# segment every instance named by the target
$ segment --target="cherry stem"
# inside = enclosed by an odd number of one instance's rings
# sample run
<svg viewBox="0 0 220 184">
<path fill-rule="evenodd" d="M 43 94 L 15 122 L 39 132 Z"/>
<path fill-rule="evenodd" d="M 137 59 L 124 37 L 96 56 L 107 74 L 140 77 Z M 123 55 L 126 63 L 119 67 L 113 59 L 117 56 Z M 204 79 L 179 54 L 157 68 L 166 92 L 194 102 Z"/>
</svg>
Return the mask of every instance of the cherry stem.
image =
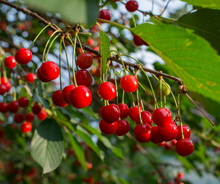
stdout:
<svg viewBox="0 0 220 184">
<path fill-rule="evenodd" d="M 160 96 L 161 108 L 163 107 L 162 98 L 162 79 L 160 77 Z"/>
<path fill-rule="evenodd" d="M 70 68 L 69 63 L 68 56 L 65 44 L 64 39 L 62 40 L 65 53 L 67 62 L 68 71 L 69 77 L 69 81 L 70 85 L 72 85 L 72 81 L 70 72 Z"/>
<path fill-rule="evenodd" d="M 114 69 L 113 70 L 115 83 L 116 93 L 116 100 L 118 106 L 118 88 L 116 75 Z"/>
<path fill-rule="evenodd" d="M 179 119 L 181 130 L 181 134 L 183 140 L 184 138 L 184 136 L 183 131 L 181 118 L 180 109 L 180 93 L 178 93 L 178 106 L 177 113 L 179 117 Z"/>
<path fill-rule="evenodd" d="M 62 79 L 61 75 L 62 77 L 61 70 L 61 59 L 62 45 L 62 36 L 60 40 L 60 44 L 59 57 L 59 61 L 60 75 L 60 90 L 62 90 Z"/>
<path fill-rule="evenodd" d="M 51 26 L 55 26 L 59 32 L 60 30 L 60 28 L 55 24 L 49 24 L 47 25 L 40 31 L 31 44 L 28 48 L 30 50 L 33 45 L 42 32 L 48 27 Z"/>
<path fill-rule="evenodd" d="M 82 52 L 83 54 L 84 52 L 84 50 L 83 50 L 81 42 L 78 35 L 77 34 L 78 43 L 79 41 L 80 48 Z"/>
<path fill-rule="evenodd" d="M 48 41 L 47 41 L 43 51 L 42 62 L 43 64 L 45 55 L 47 48 L 47 47 L 52 37 L 58 32 L 60 32 L 58 30 L 54 32 L 53 33 L 49 38 Z"/>
<path fill-rule="evenodd" d="M 166 108 L 166 96 L 164 96 L 164 108 Z"/>
<path fill-rule="evenodd" d="M 47 62 L 48 55 L 51 47 L 54 42 L 58 37 L 59 36 L 60 36 L 61 33 L 58 34 L 58 35 L 54 37 L 54 39 L 53 39 L 48 47 L 48 49 L 46 53 L 46 59 L 45 59 Z"/>
<path fill-rule="evenodd" d="M 126 68 L 123 61 L 119 52 L 115 50 L 110 50 L 110 52 L 116 52 L 117 56 L 119 56 L 120 59 L 122 63 L 124 69 L 125 75 L 126 76 L 127 75 L 126 72 Z"/>
<path fill-rule="evenodd" d="M 142 120 L 140 108 L 139 97 L 138 88 L 136 91 L 137 100 L 138 104 L 138 108 L 139 114 L 140 124 L 143 124 L 143 121 Z"/>
<path fill-rule="evenodd" d="M 73 47 L 73 51 L 72 62 L 73 78 L 75 87 L 77 87 L 77 83 L 75 75 L 75 66 L 74 68 L 75 63 L 74 62 L 75 56 L 76 42 L 77 38 L 77 34 L 75 31 L 74 44 L 71 39 L 69 39 Z"/>
<path fill-rule="evenodd" d="M 176 106 L 177 107 L 178 107 L 176 99 L 171 89 L 167 83 L 163 80 L 165 85 L 167 86 L 167 89 L 168 87 L 170 91 L 173 98 L 174 102 Z"/>
<path fill-rule="evenodd" d="M 142 110 L 143 112 L 144 110 L 144 105 L 142 99 L 140 95 L 140 92 L 139 94 L 139 100 L 141 104 Z"/>
<path fill-rule="evenodd" d="M 6 83 L 6 76 L 7 78 L 6 71 L 6 70 L 4 62 L 2 63 L 3 69 L 3 74 L 4 80 Z"/>
<path fill-rule="evenodd" d="M 156 97 L 154 91 L 153 87 L 152 86 L 151 82 L 148 76 L 145 71 L 144 71 L 142 67 L 138 68 L 144 73 L 147 78 L 151 88 L 151 92 L 152 91 L 155 102 L 156 108 L 159 108 Z"/>
<path fill-rule="evenodd" d="M 124 103 L 124 101 L 125 91 L 123 89 L 122 96 L 122 103 Z"/>
<path fill-rule="evenodd" d="M 207 119 L 212 125 L 212 126 L 216 126 L 215 125 L 211 120 L 211 119 L 208 118 L 208 117 L 203 111 L 194 101 L 187 93 L 185 94 L 189 99 L 201 112 Z"/>
<path fill-rule="evenodd" d="M 132 101 L 132 104 L 134 108 L 135 106 L 135 105 L 132 93 L 133 92 L 129 93 L 131 97 Z"/>
<path fill-rule="evenodd" d="M 131 13 L 134 25 L 135 29 L 137 26 L 136 21 L 134 15 Z"/>
</svg>

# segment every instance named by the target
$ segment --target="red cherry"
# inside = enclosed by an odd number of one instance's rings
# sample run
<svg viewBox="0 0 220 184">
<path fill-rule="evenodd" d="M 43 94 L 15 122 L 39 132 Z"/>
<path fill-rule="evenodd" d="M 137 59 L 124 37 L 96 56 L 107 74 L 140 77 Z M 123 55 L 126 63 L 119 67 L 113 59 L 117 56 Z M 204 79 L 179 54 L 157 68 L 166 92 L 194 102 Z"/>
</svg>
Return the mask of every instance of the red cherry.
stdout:
<svg viewBox="0 0 220 184">
<path fill-rule="evenodd" d="M 38 77 L 36 75 L 32 73 L 28 73 L 26 77 L 26 80 L 31 83 L 34 83 L 34 80 Z"/>
<path fill-rule="evenodd" d="M 72 106 L 79 109 L 84 108 L 90 105 L 90 104 L 92 100 L 92 95 L 90 91 L 87 87 L 83 86 L 79 86 L 73 89 L 69 92 L 69 101 Z"/>
<path fill-rule="evenodd" d="M 11 84 L 9 82 L 4 84 L 6 86 L 7 90 L 6 92 L 9 92 L 11 88 Z"/>
<path fill-rule="evenodd" d="M 161 148 L 162 147 L 166 146 L 166 143 L 164 142 L 162 142 L 158 144 Z"/>
<path fill-rule="evenodd" d="M 129 123 L 125 120 L 120 120 L 116 121 L 117 125 L 117 129 L 115 133 L 117 136 L 121 136 L 124 135 L 129 132 L 130 127 Z"/>
<path fill-rule="evenodd" d="M 128 112 L 128 114 L 131 120 L 134 121 L 136 120 L 137 115 L 139 115 L 138 105 L 134 106 L 136 107 L 131 107 Z M 142 111 L 142 109 L 140 106 L 140 111 Z"/>
<path fill-rule="evenodd" d="M 26 114 L 26 121 L 28 122 L 32 122 L 34 119 L 34 114 L 33 113 L 30 113 Z"/>
<path fill-rule="evenodd" d="M 108 20 L 110 21 L 111 19 L 111 15 L 110 11 L 106 9 L 103 9 L 99 11 L 99 18 L 103 19 Z"/>
<path fill-rule="evenodd" d="M 143 41 L 139 36 L 135 35 L 133 37 L 133 41 L 136 46 L 140 46 L 143 45 Z"/>
<path fill-rule="evenodd" d="M 32 111 L 35 115 L 36 114 L 40 113 L 42 107 L 40 105 L 36 104 L 32 107 Z"/>
<path fill-rule="evenodd" d="M 15 114 L 14 117 L 14 121 L 19 124 L 20 122 L 21 124 L 24 120 L 24 115 L 22 114 Z"/>
<path fill-rule="evenodd" d="M 29 104 L 29 99 L 26 97 L 22 97 L 18 99 L 18 103 L 20 107 L 24 107 L 23 108 L 28 106 Z"/>
<path fill-rule="evenodd" d="M 75 75 L 76 79 L 78 85 L 82 85 L 88 87 L 90 87 L 92 83 L 93 79 L 92 81 L 92 77 L 90 73 L 91 72 L 89 72 L 86 70 L 81 70 L 77 71 Z"/>
<path fill-rule="evenodd" d="M 31 60 L 32 59 L 32 55 L 31 51 L 25 48 L 22 48 L 18 50 L 15 55 L 15 58 L 18 63 L 22 65 L 28 64 Z"/>
<path fill-rule="evenodd" d="M 12 56 L 7 56 L 9 57 L 5 58 L 4 63 L 7 68 L 11 69 L 15 67 L 17 63 L 16 62 L 15 58 Z"/>
<path fill-rule="evenodd" d="M 40 71 L 40 68 L 38 68 L 37 72 L 37 76 L 39 80 L 43 82 L 48 82 L 52 80 L 48 80 L 44 78 Z"/>
<path fill-rule="evenodd" d="M 130 93 L 136 91 L 136 90 L 138 87 L 138 81 L 136 77 L 132 75 L 126 75 L 128 76 L 124 76 L 121 80 L 120 84 L 123 90 L 126 92 Z"/>
<path fill-rule="evenodd" d="M 43 108 L 40 112 L 40 113 L 37 114 L 38 119 L 42 121 L 46 119 L 47 118 L 47 114 L 45 110 Z"/>
<path fill-rule="evenodd" d="M 9 81 L 7 77 L 1 77 L 1 84 L 5 84 L 10 82 Z"/>
<path fill-rule="evenodd" d="M 110 82 L 103 82 L 99 87 L 99 95 L 105 100 L 111 100 L 115 98 L 116 94 L 116 89 L 114 84 Z"/>
<path fill-rule="evenodd" d="M 175 139 L 171 141 L 172 146 L 173 145 L 176 145 L 177 141 L 177 139 L 176 141 Z"/>
<path fill-rule="evenodd" d="M 172 121 L 172 116 L 169 110 L 165 108 L 161 108 L 154 110 L 154 112 L 152 114 L 152 118 L 154 123 L 160 127 L 164 127 L 171 123 Z"/>
<path fill-rule="evenodd" d="M 18 111 L 18 107 L 19 105 L 17 101 L 11 101 L 8 105 L 8 111 L 12 113 L 16 113 Z"/>
<path fill-rule="evenodd" d="M 107 123 L 103 120 L 101 120 L 99 124 L 99 127 L 103 134 L 107 135 L 111 135 L 115 133 L 117 129 L 117 123 L 115 122 L 111 123 Z"/>
<path fill-rule="evenodd" d="M 137 141 L 141 143 L 145 143 L 150 141 L 151 133 L 151 128 L 149 124 L 143 124 L 141 125 L 137 125 L 134 129 L 134 135 Z"/>
<path fill-rule="evenodd" d="M 142 113 L 141 111 L 141 116 L 143 124 L 147 124 L 146 123 L 150 125 L 151 127 L 152 123 L 152 116 L 150 112 L 148 111 L 143 111 Z M 137 115 L 135 120 L 136 124 L 140 124 L 139 112 L 138 115 Z"/>
<path fill-rule="evenodd" d="M 41 73 L 44 78 L 48 80 L 52 80 L 56 79 L 59 75 L 60 74 L 60 70 L 57 64 L 51 61 L 46 61 L 48 62 L 45 62 L 41 65 L 40 70 Z"/>
<path fill-rule="evenodd" d="M 190 138 L 191 133 L 190 128 L 186 125 L 182 125 L 183 130 L 184 138 Z M 177 126 L 178 132 L 176 139 L 177 140 L 178 140 L 182 139 L 181 126 L 179 126 L 181 125 Z"/>
<path fill-rule="evenodd" d="M 100 113 L 103 120 L 107 123 L 112 123 L 118 120 L 120 116 L 120 110 L 118 106 L 114 104 L 109 104 L 111 105 L 104 106 L 101 108 Z"/>
<path fill-rule="evenodd" d="M 61 107 L 66 107 L 68 105 L 63 99 L 62 95 L 62 91 L 60 90 L 58 90 L 54 92 L 52 96 L 52 100 L 54 104 L 55 105 Z"/>
<path fill-rule="evenodd" d="M 128 106 L 125 104 L 123 103 L 119 103 L 121 104 L 118 104 L 120 111 L 120 118 L 126 118 L 128 116 L 129 110 Z"/>
<path fill-rule="evenodd" d="M 92 38 L 88 38 L 87 43 L 89 44 L 87 45 L 93 46 L 94 44 L 94 40 Z"/>
<path fill-rule="evenodd" d="M 194 149 L 194 145 L 192 141 L 193 140 L 191 140 L 187 138 L 183 138 L 185 139 L 181 139 L 177 141 L 176 147 L 176 151 L 179 155 L 183 156 L 187 156 L 193 153 Z"/>
<path fill-rule="evenodd" d="M 137 10 L 138 10 L 138 2 L 134 0 L 129 0 L 126 4 L 126 8 L 129 12 L 133 12 Z"/>
<path fill-rule="evenodd" d="M 31 131 L 32 130 L 32 126 L 31 123 L 27 122 L 26 122 L 22 124 L 20 128 L 22 129 L 20 130 L 24 133 L 27 133 Z"/>
<path fill-rule="evenodd" d="M 184 178 L 184 174 L 182 172 L 178 172 L 177 176 L 179 179 L 183 179 Z"/>
<path fill-rule="evenodd" d="M 158 127 L 157 132 L 158 130 L 158 134 L 161 139 L 165 141 L 171 141 L 176 138 L 178 132 L 177 127 L 173 122 L 169 124 L 165 127 Z"/>
<path fill-rule="evenodd" d="M 68 85 L 70 86 L 66 86 L 62 91 L 62 96 L 64 101 L 68 104 L 70 104 L 69 97 L 69 92 L 76 87 L 74 86 L 76 85 Z"/>
<path fill-rule="evenodd" d="M 159 136 L 157 130 L 158 130 L 158 126 L 155 126 L 151 128 L 151 142 L 155 144 L 162 143 L 163 141 Z"/>
<path fill-rule="evenodd" d="M 84 177 L 83 182 L 93 184 L 94 183 L 94 179 L 92 178 L 85 178 Z"/>
<path fill-rule="evenodd" d="M 0 112 L 5 113 L 8 111 L 8 104 L 4 102 L 1 102 L 0 105 Z"/>
<path fill-rule="evenodd" d="M 0 95 L 4 95 L 7 91 L 7 86 L 6 88 L 5 84 L 0 84 Z"/>
<path fill-rule="evenodd" d="M 93 58 L 91 54 L 87 53 L 82 53 L 84 54 L 81 54 L 78 56 L 76 61 L 78 66 L 82 69 L 87 69 L 92 66 L 93 60 Z"/>
<path fill-rule="evenodd" d="M 87 161 L 87 165 L 86 163 L 88 170 L 91 170 L 93 166 L 92 163 L 88 162 Z"/>
</svg>

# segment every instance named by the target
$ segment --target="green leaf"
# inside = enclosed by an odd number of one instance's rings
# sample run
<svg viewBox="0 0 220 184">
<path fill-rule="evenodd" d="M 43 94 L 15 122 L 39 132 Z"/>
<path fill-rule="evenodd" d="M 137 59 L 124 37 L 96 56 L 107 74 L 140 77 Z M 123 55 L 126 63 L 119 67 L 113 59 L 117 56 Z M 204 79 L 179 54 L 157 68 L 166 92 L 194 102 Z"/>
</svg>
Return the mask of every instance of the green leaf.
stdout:
<svg viewBox="0 0 220 184">
<path fill-rule="evenodd" d="M 110 40 L 106 33 L 104 31 L 100 31 L 100 44 L 99 49 L 101 53 L 102 58 L 101 59 L 101 74 L 104 74 L 106 72 L 107 68 L 107 58 L 109 57 L 110 53 Z"/>
<path fill-rule="evenodd" d="M 71 133 L 67 133 L 68 136 L 71 144 L 72 146 L 72 148 L 74 152 L 75 153 L 77 158 L 81 164 L 85 171 L 87 171 L 88 170 L 85 158 L 85 155 L 83 150 L 76 139 Z"/>
<path fill-rule="evenodd" d="M 114 147 L 113 149 L 112 147 L 112 152 L 117 156 L 120 158 L 124 158 L 123 154 L 121 149 Z"/>
<path fill-rule="evenodd" d="M 195 12 L 186 14 L 179 18 L 179 19 L 177 22 L 180 26 L 192 29 L 194 30 L 194 33 L 206 39 L 212 46 L 214 48 L 217 50 L 218 54 L 220 54 L 220 31 L 219 33 L 220 27 L 220 21 L 219 23 L 220 16 L 220 12 L 219 10 L 205 9 L 200 9 Z"/>
<path fill-rule="evenodd" d="M 220 1 L 218 0 L 210 0 L 212 1 L 208 0 L 181 0 L 188 3 L 189 4 L 200 6 L 214 9 L 220 9 Z"/>
<path fill-rule="evenodd" d="M 100 151 L 100 150 L 94 142 L 92 141 L 91 136 L 87 131 L 80 126 L 77 126 L 76 133 L 88 146 L 96 152 L 99 157 L 103 160 L 103 156 Z"/>
<path fill-rule="evenodd" d="M 60 126 L 57 124 L 55 120 L 51 119 L 46 119 L 40 123 L 38 127 L 35 131 L 31 144 L 31 154 L 34 160 L 42 166 L 44 174 L 52 171 L 57 168 L 61 161 L 64 148 L 64 143 L 62 134 Z"/>
<path fill-rule="evenodd" d="M 59 0 L 39 0 L 35 1 L 31 0 L 24 0 L 26 3 L 32 7 L 41 11 L 55 13 L 59 13 L 62 17 L 62 18 L 71 23 L 80 24 L 93 25 L 91 24 L 95 23 L 97 16 L 98 18 L 99 10 L 99 0 L 70 0 L 72 1 L 67 0 L 63 0 L 62 2 Z"/>
<path fill-rule="evenodd" d="M 121 183 L 122 184 L 129 184 L 129 182 L 124 179 L 120 177 L 118 178 Z"/>
<path fill-rule="evenodd" d="M 202 95 L 216 101 L 220 101 L 220 59 L 216 52 L 210 45 L 208 42 L 196 35 L 188 31 L 172 25 L 157 25 L 157 26 L 150 24 L 146 23 L 139 26 L 132 31 L 139 36 L 149 44 L 156 52 L 166 63 L 172 70 L 176 75 L 182 79 L 187 88 L 191 91 L 196 92 Z"/>
</svg>

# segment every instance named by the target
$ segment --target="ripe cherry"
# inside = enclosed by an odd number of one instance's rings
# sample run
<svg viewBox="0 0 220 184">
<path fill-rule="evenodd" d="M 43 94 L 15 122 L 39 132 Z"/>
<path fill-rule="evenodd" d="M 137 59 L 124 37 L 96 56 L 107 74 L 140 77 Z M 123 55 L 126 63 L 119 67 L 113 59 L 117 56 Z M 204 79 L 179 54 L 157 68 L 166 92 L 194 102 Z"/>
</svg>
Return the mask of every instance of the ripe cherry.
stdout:
<svg viewBox="0 0 220 184">
<path fill-rule="evenodd" d="M 114 104 L 109 104 L 111 105 L 104 106 L 101 108 L 100 113 L 103 120 L 107 123 L 112 123 L 118 120 L 120 116 L 120 110 L 118 106 Z"/>
<path fill-rule="evenodd" d="M 38 119 L 42 121 L 46 119 L 47 118 L 47 114 L 45 110 L 43 108 L 40 112 L 40 113 L 37 114 Z"/>
<path fill-rule="evenodd" d="M 120 111 L 120 118 L 126 118 L 128 116 L 129 110 L 128 106 L 125 104 L 123 103 L 119 103 L 121 104 L 118 104 Z"/>
<path fill-rule="evenodd" d="M 31 61 L 32 57 L 32 55 L 31 51 L 25 48 L 22 48 L 18 50 L 15 55 L 15 59 L 19 64 L 23 65 L 27 64 Z"/>
<path fill-rule="evenodd" d="M 86 163 L 88 170 L 91 170 L 93 166 L 92 163 L 88 162 Z"/>
<path fill-rule="evenodd" d="M 13 56 L 9 56 L 5 58 L 4 63 L 7 68 L 11 69 L 15 67 L 16 67 L 17 62 L 16 61 L 14 57 Z"/>
<path fill-rule="evenodd" d="M 7 91 L 7 86 L 6 88 L 5 84 L 0 84 L 0 95 L 4 95 Z"/>
<path fill-rule="evenodd" d="M 29 99 L 26 97 L 22 97 L 18 99 L 18 103 L 20 107 L 24 107 L 23 108 L 28 106 L 29 104 Z"/>
<path fill-rule="evenodd" d="M 75 75 L 76 79 L 78 85 L 82 85 L 88 87 L 90 87 L 92 83 L 93 79 L 92 81 L 92 77 L 90 73 L 91 72 L 89 72 L 86 70 L 81 70 L 77 71 Z"/>
<path fill-rule="evenodd" d="M 79 109 L 84 108 L 90 105 L 90 104 L 92 100 L 92 95 L 90 91 L 87 87 L 83 86 L 79 86 L 73 89 L 69 92 L 69 101 L 72 106 Z"/>
<path fill-rule="evenodd" d="M 68 85 L 70 86 L 65 86 L 67 87 L 63 88 L 62 93 L 63 100 L 68 104 L 70 104 L 69 97 L 69 92 L 76 87 L 74 86 L 76 85 Z"/>
<path fill-rule="evenodd" d="M 169 110 L 165 108 L 161 108 L 154 110 L 154 112 L 152 114 L 152 118 L 154 123 L 160 127 L 164 127 L 171 123 L 172 121 L 172 116 Z"/>
<path fill-rule="evenodd" d="M 182 172 L 178 172 L 177 177 L 182 180 L 184 178 L 184 174 Z"/>
<path fill-rule="evenodd" d="M 5 113 L 8 111 L 8 104 L 4 102 L 1 102 L 0 105 L 0 112 Z"/>
<path fill-rule="evenodd" d="M 117 123 L 115 122 L 111 123 L 107 123 L 103 120 L 101 120 L 99 124 L 99 127 L 103 134 L 107 135 L 111 135 L 115 133 L 117 129 Z"/>
<path fill-rule="evenodd" d="M 136 46 L 140 46 L 143 45 L 143 41 L 139 36 L 135 35 L 133 37 L 133 41 Z"/>
<path fill-rule="evenodd" d="M 155 126 L 151 128 L 151 142 L 155 144 L 162 143 L 163 141 L 159 136 L 157 130 L 158 130 L 158 126 Z"/>
<path fill-rule="evenodd" d="M 56 79 L 59 75 L 60 74 L 60 70 L 57 64 L 51 61 L 46 61 L 48 62 L 45 62 L 41 65 L 40 70 L 41 73 L 44 78 L 48 80 L 52 80 Z"/>
<path fill-rule="evenodd" d="M 28 73 L 26 77 L 26 80 L 31 83 L 34 83 L 34 80 L 38 77 L 36 75 L 32 73 Z"/>
<path fill-rule="evenodd" d="M 151 128 L 149 124 L 143 124 L 141 125 L 137 125 L 134 129 L 134 135 L 137 141 L 141 143 L 145 143 L 150 141 L 151 133 Z"/>
<path fill-rule="evenodd" d="M 128 112 L 128 114 L 131 120 L 134 121 L 136 120 L 136 118 L 139 114 L 138 105 L 134 106 L 136 107 L 131 107 Z M 140 111 L 142 111 L 142 109 L 140 106 Z"/>
<path fill-rule="evenodd" d="M 39 80 L 43 82 L 48 82 L 52 80 L 48 80 L 44 78 L 40 71 L 40 68 L 38 68 L 37 72 L 37 76 Z"/>
<path fill-rule="evenodd" d="M 88 38 L 87 43 L 89 44 L 87 45 L 93 46 L 94 44 L 94 40 L 92 38 Z"/>
<path fill-rule="evenodd" d="M 121 136 L 124 135 L 129 132 L 130 127 L 129 123 L 125 120 L 120 120 L 116 121 L 117 125 L 117 129 L 115 133 L 117 136 Z"/>
<path fill-rule="evenodd" d="M 16 113 L 18 110 L 19 105 L 17 101 L 11 101 L 8 105 L 8 111 L 12 113 Z"/>
<path fill-rule="evenodd" d="M 27 122 L 32 122 L 34 119 L 34 114 L 32 113 L 28 113 L 27 115 L 26 113 L 26 118 L 25 118 Z"/>
<path fill-rule="evenodd" d="M 103 9 L 99 11 L 99 18 L 103 19 L 108 20 L 110 21 L 111 19 L 111 15 L 110 11 L 106 9 Z"/>
<path fill-rule="evenodd" d="M 181 139 L 177 141 L 176 147 L 176 151 L 179 155 L 183 156 L 187 156 L 193 153 L 194 149 L 194 145 L 192 141 L 193 140 L 191 140 L 188 138 L 183 138 L 185 139 Z"/>
<path fill-rule="evenodd" d="M 9 92 L 11 88 L 11 84 L 9 82 L 4 84 L 6 86 L 7 90 L 6 92 Z"/>
<path fill-rule="evenodd" d="M 138 2 L 134 0 L 129 0 L 126 4 L 126 8 L 129 12 L 133 12 L 137 10 L 138 8 Z"/>
<path fill-rule="evenodd" d="M 17 123 L 22 123 L 24 120 L 24 115 L 19 113 L 20 114 L 15 114 L 14 117 L 14 121 Z"/>
<path fill-rule="evenodd" d="M 1 77 L 1 84 L 5 84 L 10 82 L 9 81 L 7 77 Z"/>
<path fill-rule="evenodd" d="M 62 94 L 62 90 L 58 90 L 54 92 L 52 96 L 52 100 L 54 105 L 61 107 L 66 107 L 68 105 L 63 99 Z"/>
<path fill-rule="evenodd" d="M 22 129 L 20 130 L 24 133 L 27 133 L 31 131 L 32 130 L 32 126 L 30 122 L 26 122 L 22 124 L 20 128 Z"/>
<path fill-rule="evenodd" d="M 121 80 L 120 84 L 123 90 L 126 92 L 130 93 L 136 91 L 136 90 L 138 87 L 138 81 L 136 77 L 132 75 L 126 75 L 128 76 L 124 76 Z"/>
<path fill-rule="evenodd" d="M 143 124 L 147 124 L 146 123 L 150 125 L 151 127 L 152 123 L 152 116 L 150 112 L 148 111 L 143 111 L 142 113 L 141 111 L 141 116 Z M 137 115 L 135 120 L 136 124 L 140 124 L 139 112 L 138 115 Z"/>
<path fill-rule="evenodd" d="M 171 141 L 176 138 L 178 132 L 177 127 L 173 122 L 164 127 L 158 127 L 157 132 L 158 130 L 158 134 L 161 139 L 165 141 Z"/>
<path fill-rule="evenodd" d="M 191 133 L 190 128 L 186 125 L 182 125 L 184 138 L 190 138 Z M 181 125 L 177 126 L 178 132 L 176 139 L 177 140 L 178 140 L 182 139 L 181 126 L 179 126 Z"/>
<path fill-rule="evenodd" d="M 32 107 L 32 111 L 35 115 L 36 114 L 40 113 L 42 107 L 40 105 L 36 104 Z"/>
<path fill-rule="evenodd" d="M 81 54 L 78 56 L 76 61 L 78 66 L 82 69 L 87 69 L 92 66 L 93 60 L 93 58 L 91 54 L 87 53 L 82 53 L 84 54 Z"/>
<path fill-rule="evenodd" d="M 110 82 L 103 82 L 99 87 L 99 95 L 105 100 L 111 100 L 115 98 L 116 94 L 116 89 L 114 84 Z"/>
</svg>

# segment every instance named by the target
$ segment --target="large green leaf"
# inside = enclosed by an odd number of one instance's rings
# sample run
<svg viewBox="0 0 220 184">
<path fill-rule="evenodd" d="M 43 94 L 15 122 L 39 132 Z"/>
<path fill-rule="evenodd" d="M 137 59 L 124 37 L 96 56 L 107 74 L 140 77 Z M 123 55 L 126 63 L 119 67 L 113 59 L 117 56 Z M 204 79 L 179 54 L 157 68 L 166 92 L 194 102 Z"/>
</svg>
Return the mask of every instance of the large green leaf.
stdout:
<svg viewBox="0 0 220 184">
<path fill-rule="evenodd" d="M 196 34 L 204 38 L 211 43 L 212 47 L 216 49 L 218 52 L 219 55 L 220 53 L 220 20 L 220 12 L 219 10 L 207 9 L 200 9 L 195 12 L 186 14 L 179 18 L 179 20 L 177 21 L 180 26 L 188 28 L 193 29 Z"/>
<path fill-rule="evenodd" d="M 177 76 L 181 78 L 188 89 L 216 101 L 220 101 L 220 58 L 215 51 L 210 45 L 207 41 L 196 35 L 187 30 L 171 25 L 154 25 L 146 23 L 139 26 L 132 31 L 138 35 L 147 42 L 166 63 L 172 70 Z"/>
<path fill-rule="evenodd" d="M 210 8 L 216 9 L 220 9 L 220 1 L 218 0 L 181 0 L 188 3 L 189 4 L 200 6 Z"/>
<path fill-rule="evenodd" d="M 46 119 L 40 123 L 38 127 L 35 131 L 31 144 L 31 154 L 35 161 L 41 165 L 43 169 L 43 173 L 47 173 L 57 168 L 60 163 L 62 158 L 62 154 L 64 150 L 64 143 L 62 134 L 60 126 L 57 124 L 55 120 L 51 119 Z"/>
<path fill-rule="evenodd" d="M 99 0 L 70 0 L 72 1 L 66 0 L 61 0 L 63 1 L 57 0 L 23 0 L 32 7 L 41 11 L 55 13 L 59 13 L 63 18 L 69 22 L 73 23 L 82 24 L 92 25 L 95 22 L 99 12 Z"/>
</svg>

